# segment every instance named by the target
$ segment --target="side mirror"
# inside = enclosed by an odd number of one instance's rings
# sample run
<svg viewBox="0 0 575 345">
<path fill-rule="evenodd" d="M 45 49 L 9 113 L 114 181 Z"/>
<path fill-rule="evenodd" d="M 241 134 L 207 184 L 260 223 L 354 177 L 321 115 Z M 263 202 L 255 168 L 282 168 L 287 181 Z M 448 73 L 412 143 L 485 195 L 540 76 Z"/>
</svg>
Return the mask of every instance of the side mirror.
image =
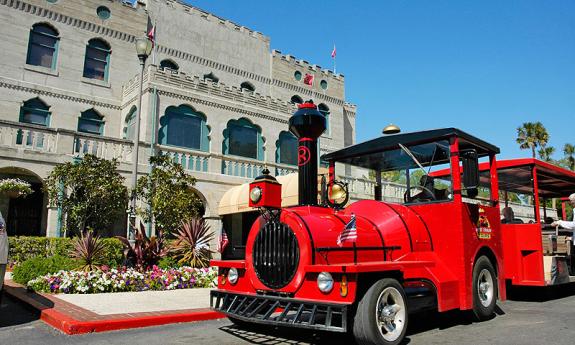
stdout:
<svg viewBox="0 0 575 345">
<path fill-rule="evenodd" d="M 467 196 L 473 198 L 478 195 L 479 179 L 479 170 L 478 155 L 475 150 L 466 150 L 461 152 L 460 156 L 462 161 L 463 175 L 463 187 L 467 192 Z"/>
</svg>

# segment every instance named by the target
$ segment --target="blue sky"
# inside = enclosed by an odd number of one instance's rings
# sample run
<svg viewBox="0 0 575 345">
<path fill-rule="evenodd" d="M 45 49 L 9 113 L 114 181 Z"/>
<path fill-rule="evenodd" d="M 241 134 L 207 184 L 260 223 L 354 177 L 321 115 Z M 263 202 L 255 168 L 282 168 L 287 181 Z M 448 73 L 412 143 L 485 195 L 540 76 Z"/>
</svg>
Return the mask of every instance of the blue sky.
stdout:
<svg viewBox="0 0 575 345">
<path fill-rule="evenodd" d="M 346 100 L 358 105 L 357 142 L 379 136 L 383 127 L 389 123 L 398 124 L 404 132 L 443 127 L 457 127 L 499 146 L 502 152 L 500 158 L 528 157 L 531 152 L 520 150 L 515 142 L 516 128 L 526 121 L 542 121 L 551 135 L 550 144 L 558 149 L 553 158 L 561 158 L 564 142 L 575 144 L 575 1 L 415 1 L 323 1 L 315 0 L 267 1 L 201 0 L 188 3 L 263 33 L 271 38 L 271 47 L 324 67 L 332 67 L 331 51 L 334 43 L 337 47 L 337 71 L 346 76 Z"/>
</svg>

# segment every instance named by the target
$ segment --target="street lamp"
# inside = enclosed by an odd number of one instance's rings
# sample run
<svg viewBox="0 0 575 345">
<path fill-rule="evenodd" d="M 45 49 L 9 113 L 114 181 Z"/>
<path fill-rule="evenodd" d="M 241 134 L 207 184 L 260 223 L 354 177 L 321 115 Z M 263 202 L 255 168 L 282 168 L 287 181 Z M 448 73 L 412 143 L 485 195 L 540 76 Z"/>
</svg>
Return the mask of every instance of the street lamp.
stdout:
<svg viewBox="0 0 575 345">
<path fill-rule="evenodd" d="M 135 193 L 137 181 L 139 146 L 140 128 L 140 117 L 142 104 L 143 82 L 143 78 L 146 60 L 152 51 L 153 43 L 147 36 L 136 40 L 136 50 L 141 66 L 139 83 L 138 106 L 135 116 L 136 116 L 134 136 L 133 140 L 132 163 L 132 183 L 131 185 L 132 189 L 129 208 L 129 216 L 127 233 L 130 239 L 134 239 L 136 215 L 136 193 Z"/>
</svg>

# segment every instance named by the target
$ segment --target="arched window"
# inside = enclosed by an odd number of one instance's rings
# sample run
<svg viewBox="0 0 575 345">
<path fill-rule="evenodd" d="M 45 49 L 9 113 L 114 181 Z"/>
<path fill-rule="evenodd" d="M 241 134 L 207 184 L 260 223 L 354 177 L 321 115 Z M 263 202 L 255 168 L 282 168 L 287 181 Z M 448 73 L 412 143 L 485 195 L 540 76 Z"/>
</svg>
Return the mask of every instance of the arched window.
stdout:
<svg viewBox="0 0 575 345">
<path fill-rule="evenodd" d="M 45 126 L 49 126 L 50 116 L 51 114 L 49 110 L 50 107 L 39 98 L 34 98 L 24 102 L 20 110 L 20 122 L 33 124 Z"/>
<path fill-rule="evenodd" d="M 52 69 L 56 68 L 57 55 L 59 42 L 59 34 L 54 28 L 47 24 L 41 23 L 33 25 L 31 30 L 29 39 L 27 57 L 26 63 L 30 65 L 40 66 Z"/>
<path fill-rule="evenodd" d="M 186 105 L 181 105 L 177 107 L 171 106 L 167 108 L 165 114 L 160 120 L 159 140 L 160 144 L 176 146 L 205 151 L 209 151 L 209 129 L 206 123 L 206 119 L 205 115 L 191 107 Z"/>
<path fill-rule="evenodd" d="M 78 121 L 78 131 L 81 132 L 94 134 L 101 135 L 103 134 L 104 123 L 103 118 L 97 111 L 93 109 L 89 109 L 81 113 L 81 115 Z"/>
<path fill-rule="evenodd" d="M 301 104 L 303 103 L 303 99 L 299 96 L 297 95 L 295 95 L 291 97 L 291 102 L 295 104 Z"/>
<path fill-rule="evenodd" d="M 284 164 L 297 165 L 298 161 L 298 140 L 291 132 L 287 131 L 282 131 L 276 144 L 276 162 Z"/>
<path fill-rule="evenodd" d="M 86 47 L 85 59 L 83 75 L 86 78 L 95 79 L 104 81 L 108 81 L 108 75 L 111 53 L 111 49 L 108 43 L 100 39 L 91 39 Z"/>
<path fill-rule="evenodd" d="M 230 120 L 227 125 L 227 127 L 224 131 L 224 135 L 223 150 L 224 154 L 240 156 L 259 160 L 263 160 L 263 139 L 261 135 L 261 128 L 245 118 L 242 118 L 238 120 Z"/>
<path fill-rule="evenodd" d="M 211 81 L 217 83 L 219 82 L 219 78 L 212 72 L 208 73 L 203 76 L 205 81 Z"/>
<path fill-rule="evenodd" d="M 137 108 L 136 106 L 132 106 L 132 107 L 129 112 L 125 119 L 124 123 L 123 134 L 123 138 L 125 139 L 134 140 L 135 130 L 136 116 Z"/>
<path fill-rule="evenodd" d="M 250 83 L 248 82 L 244 82 L 242 83 L 241 83 L 240 87 L 243 91 L 244 89 L 253 92 L 255 91 L 255 87 Z"/>
<path fill-rule="evenodd" d="M 165 59 L 160 62 L 160 68 L 163 69 L 168 69 L 172 70 L 177 71 L 179 70 L 179 66 L 173 61 L 168 59 Z"/>
<path fill-rule="evenodd" d="M 322 103 L 318 105 L 318 109 L 321 114 L 323 114 L 326 120 L 326 129 L 325 133 L 328 134 L 330 134 L 330 111 L 328 106 Z"/>
</svg>

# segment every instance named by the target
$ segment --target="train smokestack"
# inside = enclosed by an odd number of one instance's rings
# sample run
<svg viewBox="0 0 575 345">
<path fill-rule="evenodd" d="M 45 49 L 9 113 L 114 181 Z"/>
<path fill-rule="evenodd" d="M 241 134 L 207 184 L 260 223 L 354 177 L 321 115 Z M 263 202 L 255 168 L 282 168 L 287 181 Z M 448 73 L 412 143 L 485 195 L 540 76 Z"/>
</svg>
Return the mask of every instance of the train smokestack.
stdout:
<svg viewBox="0 0 575 345">
<path fill-rule="evenodd" d="M 317 205 L 317 189 L 318 161 L 317 138 L 326 130 L 326 122 L 325 118 L 318 110 L 316 105 L 311 100 L 299 105 L 297 110 L 289 120 L 289 129 L 298 139 L 298 181 L 299 205 Z"/>
</svg>

